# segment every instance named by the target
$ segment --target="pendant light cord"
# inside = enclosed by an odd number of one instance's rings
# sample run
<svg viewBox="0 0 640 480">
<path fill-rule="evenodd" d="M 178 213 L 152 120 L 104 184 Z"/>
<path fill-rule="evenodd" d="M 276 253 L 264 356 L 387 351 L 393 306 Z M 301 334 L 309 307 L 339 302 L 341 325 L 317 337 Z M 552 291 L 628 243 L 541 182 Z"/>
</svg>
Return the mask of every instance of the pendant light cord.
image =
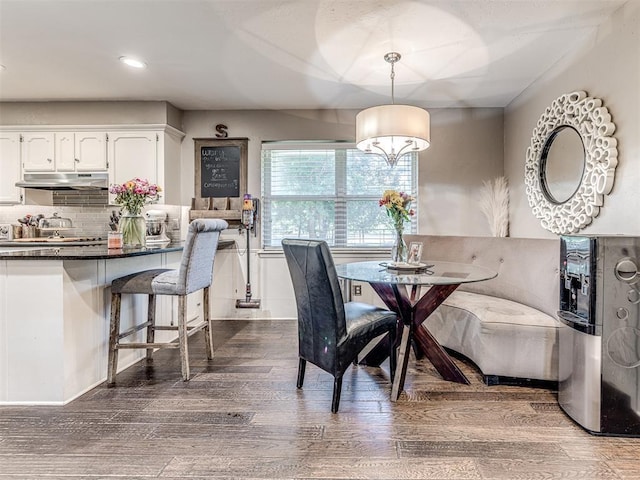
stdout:
<svg viewBox="0 0 640 480">
<path fill-rule="evenodd" d="M 391 80 L 391 94 L 392 104 L 395 104 L 394 87 L 394 81 L 395 77 L 394 64 L 396 62 L 392 62 L 391 65 L 391 72 L 390 76 Z"/>
<path fill-rule="evenodd" d="M 394 67 L 395 63 L 401 59 L 401 55 L 396 52 L 388 52 L 384 57 L 385 61 L 391 64 L 391 72 L 390 76 L 391 80 L 391 94 L 392 104 L 395 104 L 395 71 Z"/>
</svg>

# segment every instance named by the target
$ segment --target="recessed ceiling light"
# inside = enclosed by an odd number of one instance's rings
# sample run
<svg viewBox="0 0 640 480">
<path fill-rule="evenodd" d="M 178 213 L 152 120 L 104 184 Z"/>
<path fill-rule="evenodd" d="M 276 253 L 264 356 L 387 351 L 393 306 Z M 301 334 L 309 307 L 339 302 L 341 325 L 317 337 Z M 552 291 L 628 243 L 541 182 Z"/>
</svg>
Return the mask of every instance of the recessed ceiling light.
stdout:
<svg viewBox="0 0 640 480">
<path fill-rule="evenodd" d="M 123 63 L 134 68 L 146 68 L 147 64 L 143 62 L 134 58 L 125 56 L 122 56 L 118 59 Z"/>
</svg>

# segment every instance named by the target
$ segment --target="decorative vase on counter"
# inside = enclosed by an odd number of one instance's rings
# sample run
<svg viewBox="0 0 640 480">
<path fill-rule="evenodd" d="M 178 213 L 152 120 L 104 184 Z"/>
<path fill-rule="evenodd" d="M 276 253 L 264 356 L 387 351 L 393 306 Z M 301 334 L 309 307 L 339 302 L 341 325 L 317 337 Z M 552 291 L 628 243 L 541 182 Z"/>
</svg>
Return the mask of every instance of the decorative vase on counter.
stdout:
<svg viewBox="0 0 640 480">
<path fill-rule="evenodd" d="M 391 254 L 391 260 L 395 263 L 406 262 L 408 255 L 408 248 L 406 243 L 403 238 L 403 228 L 396 226 L 395 231 L 396 235 L 394 243 L 392 247 Z"/>
<path fill-rule="evenodd" d="M 141 214 L 134 215 L 125 213 L 120 218 L 118 225 L 118 231 L 122 233 L 123 247 L 144 247 L 146 243 L 146 222 L 144 218 Z"/>
</svg>

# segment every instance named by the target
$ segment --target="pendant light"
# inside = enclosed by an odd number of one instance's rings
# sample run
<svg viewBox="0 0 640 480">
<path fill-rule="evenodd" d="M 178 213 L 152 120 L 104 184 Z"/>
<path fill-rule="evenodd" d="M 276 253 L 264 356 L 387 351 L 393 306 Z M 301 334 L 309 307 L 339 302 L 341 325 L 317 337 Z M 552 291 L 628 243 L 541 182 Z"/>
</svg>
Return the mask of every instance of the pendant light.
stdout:
<svg viewBox="0 0 640 480">
<path fill-rule="evenodd" d="M 390 167 L 395 166 L 401 156 L 407 153 L 425 150 L 430 144 L 430 116 L 428 111 L 418 107 L 406 105 L 396 105 L 394 95 L 394 81 L 395 77 L 394 64 L 400 60 L 401 56 L 398 52 L 389 52 L 384 57 L 385 61 L 391 64 L 391 94 L 392 104 L 383 105 L 369 108 L 358 113 L 356 117 L 356 145 L 358 149 L 368 153 L 382 154 Z"/>
</svg>

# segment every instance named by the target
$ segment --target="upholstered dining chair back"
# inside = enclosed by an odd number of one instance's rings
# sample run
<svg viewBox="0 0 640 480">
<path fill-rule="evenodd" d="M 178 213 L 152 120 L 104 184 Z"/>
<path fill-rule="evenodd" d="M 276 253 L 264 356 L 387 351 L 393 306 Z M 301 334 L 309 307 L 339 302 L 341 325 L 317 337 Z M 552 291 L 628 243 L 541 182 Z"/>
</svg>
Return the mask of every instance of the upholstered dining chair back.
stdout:
<svg viewBox="0 0 640 480">
<path fill-rule="evenodd" d="M 395 338 L 398 316 L 393 312 L 373 305 L 357 302 L 344 303 L 337 274 L 331 253 L 326 242 L 320 240 L 298 239 L 283 239 L 282 244 L 293 284 L 298 316 L 299 361 L 297 387 L 302 389 L 307 361 L 331 374 L 334 378 L 333 397 L 331 411 L 337 413 L 339 406 L 343 373 L 353 363 L 357 363 L 358 354 L 373 340 L 385 334 L 389 335 L 389 350 L 391 378 L 395 369 Z"/>
<path fill-rule="evenodd" d="M 300 356 L 330 373 L 336 373 L 336 349 L 340 340 L 346 336 L 345 314 L 342 293 L 329 247 L 323 240 L 285 239 L 282 243 L 286 254 L 296 299 L 298 318 L 299 350 Z"/>
</svg>

